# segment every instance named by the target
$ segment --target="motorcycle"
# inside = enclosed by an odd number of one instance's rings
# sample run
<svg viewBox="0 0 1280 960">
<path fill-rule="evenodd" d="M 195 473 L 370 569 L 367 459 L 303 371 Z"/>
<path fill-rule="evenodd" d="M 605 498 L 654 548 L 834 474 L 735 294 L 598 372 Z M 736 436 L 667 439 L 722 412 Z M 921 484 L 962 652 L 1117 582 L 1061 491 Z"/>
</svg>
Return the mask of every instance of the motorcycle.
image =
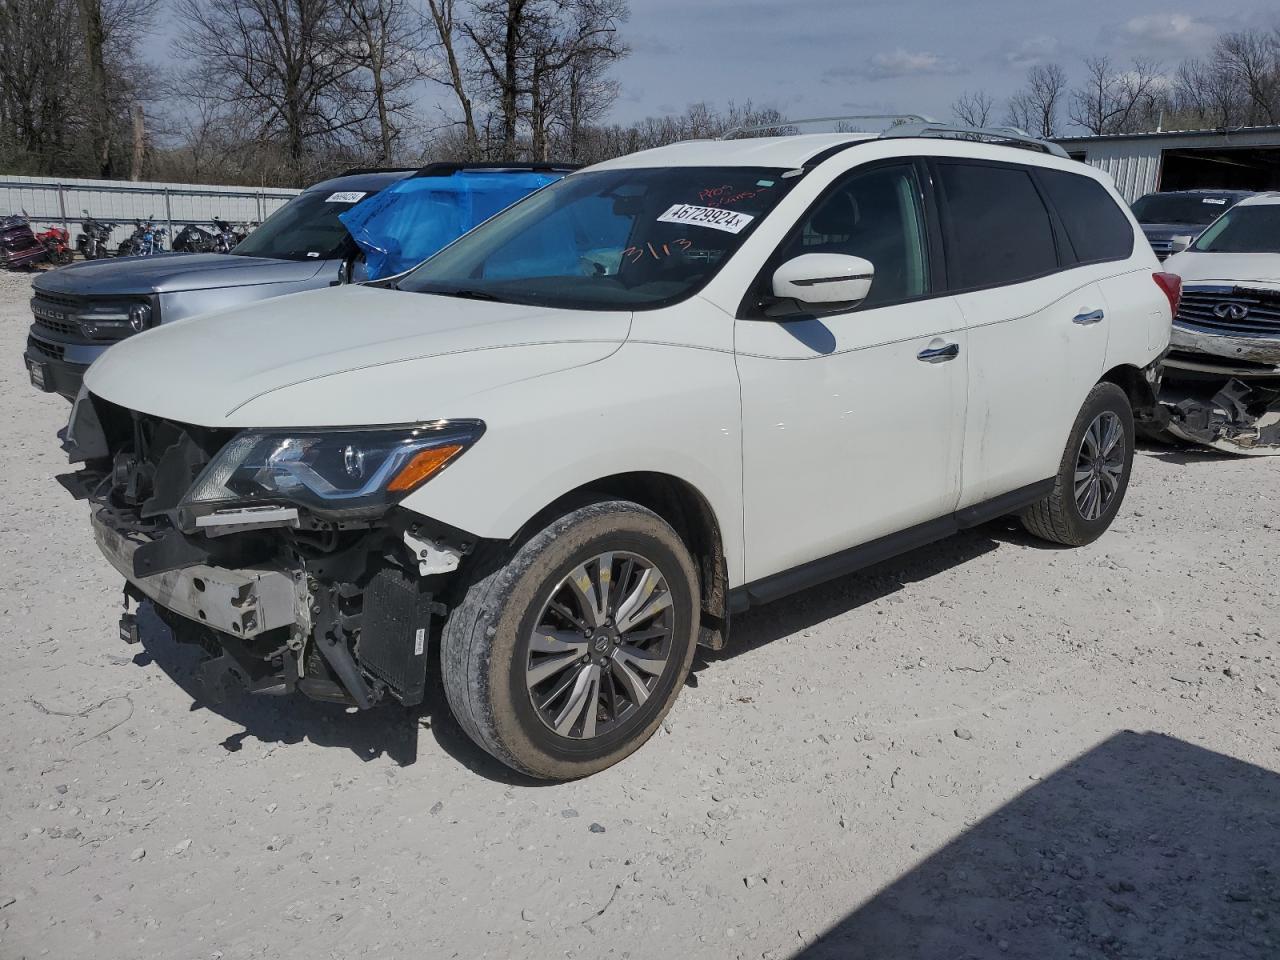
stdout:
<svg viewBox="0 0 1280 960">
<path fill-rule="evenodd" d="M 8 269 L 28 268 L 46 259 L 48 254 L 45 248 L 36 238 L 26 218 L 21 216 L 7 216 L 0 219 L 0 256 Z"/>
<path fill-rule="evenodd" d="M 64 265 L 71 262 L 73 258 L 73 252 L 70 242 L 70 233 L 65 229 L 53 226 L 35 235 L 36 239 L 42 244 L 48 253 L 48 260 L 55 265 Z"/>
<path fill-rule="evenodd" d="M 92 217 L 87 210 L 82 210 L 84 217 L 82 224 L 82 233 L 76 236 L 76 249 L 84 259 L 89 260 L 104 258 L 110 256 L 107 245 L 110 239 L 110 235 L 118 224 L 113 222 L 100 221 Z"/>
<path fill-rule="evenodd" d="M 231 249 L 243 239 L 227 221 L 215 217 L 211 220 L 216 230 L 212 231 L 196 224 L 187 224 L 175 237 L 171 248 L 176 252 L 198 252 L 229 253 Z"/>
<path fill-rule="evenodd" d="M 135 219 L 135 230 L 126 240 L 122 241 L 117 250 L 117 256 L 148 256 L 164 252 L 164 239 L 167 233 L 165 229 L 157 227 L 149 217 L 147 220 Z"/>
</svg>

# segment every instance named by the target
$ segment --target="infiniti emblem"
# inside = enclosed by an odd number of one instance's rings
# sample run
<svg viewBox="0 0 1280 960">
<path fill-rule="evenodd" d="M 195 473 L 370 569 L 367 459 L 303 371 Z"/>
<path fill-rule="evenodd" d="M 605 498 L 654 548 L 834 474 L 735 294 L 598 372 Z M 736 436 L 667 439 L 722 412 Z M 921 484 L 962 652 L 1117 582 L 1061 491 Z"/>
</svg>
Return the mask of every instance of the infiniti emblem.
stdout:
<svg viewBox="0 0 1280 960">
<path fill-rule="evenodd" d="M 1245 319 L 1249 313 L 1249 308 L 1247 305 L 1235 302 L 1224 302 L 1216 305 L 1213 309 L 1213 313 L 1219 318 L 1237 321 Z"/>
</svg>

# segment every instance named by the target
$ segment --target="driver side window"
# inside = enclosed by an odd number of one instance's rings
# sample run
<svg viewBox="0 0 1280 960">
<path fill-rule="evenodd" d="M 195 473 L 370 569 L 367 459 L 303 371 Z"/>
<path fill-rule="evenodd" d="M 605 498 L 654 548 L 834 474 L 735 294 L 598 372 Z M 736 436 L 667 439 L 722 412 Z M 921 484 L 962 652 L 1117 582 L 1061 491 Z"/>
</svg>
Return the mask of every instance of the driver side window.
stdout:
<svg viewBox="0 0 1280 960">
<path fill-rule="evenodd" d="M 858 309 L 874 308 L 922 296 L 928 292 L 928 250 L 922 206 L 920 186 L 913 166 L 905 164 L 855 172 L 838 184 L 810 210 L 789 240 L 784 243 L 778 263 L 809 253 L 834 253 L 862 257 L 874 265 L 874 277 L 869 294 Z"/>
</svg>

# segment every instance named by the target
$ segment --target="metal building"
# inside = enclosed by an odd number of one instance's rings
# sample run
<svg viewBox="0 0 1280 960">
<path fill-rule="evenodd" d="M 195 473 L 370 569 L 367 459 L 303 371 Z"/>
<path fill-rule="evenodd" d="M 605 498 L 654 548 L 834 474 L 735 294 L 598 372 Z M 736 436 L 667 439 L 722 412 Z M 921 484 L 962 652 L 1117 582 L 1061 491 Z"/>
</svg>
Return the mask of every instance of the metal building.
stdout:
<svg viewBox="0 0 1280 960">
<path fill-rule="evenodd" d="M 1130 202 L 1149 192 L 1200 188 L 1221 189 L 1280 190 L 1280 125 L 1220 129 L 1156 132 L 1061 138 L 1057 140 L 1073 157 L 1110 173 L 1120 193 Z"/>
</svg>

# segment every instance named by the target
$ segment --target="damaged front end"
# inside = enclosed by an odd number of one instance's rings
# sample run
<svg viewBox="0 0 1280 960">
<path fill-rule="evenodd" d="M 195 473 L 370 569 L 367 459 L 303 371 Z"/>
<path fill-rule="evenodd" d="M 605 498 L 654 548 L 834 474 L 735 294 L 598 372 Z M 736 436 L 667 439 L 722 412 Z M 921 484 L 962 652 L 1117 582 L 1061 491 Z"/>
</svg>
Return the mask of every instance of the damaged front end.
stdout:
<svg viewBox="0 0 1280 960">
<path fill-rule="evenodd" d="M 1185 285 L 1172 332 L 1171 347 L 1163 362 L 1163 383 L 1159 399 L 1168 419 L 1165 428 L 1174 437 L 1228 453 L 1251 455 L 1280 455 L 1280 291 L 1232 285 Z"/>
<path fill-rule="evenodd" d="M 473 541 L 466 534 L 398 508 L 397 501 L 460 455 L 484 430 L 478 421 L 452 421 L 375 430 L 236 431 L 186 425 L 131 411 L 82 392 L 62 441 L 78 472 L 58 478 L 69 491 L 90 503 L 94 535 L 101 552 L 126 580 L 122 638 L 137 642 L 137 621 L 129 603 L 149 600 L 179 642 L 197 644 L 207 653 L 198 674 L 207 700 L 217 702 L 240 690 L 278 695 L 292 692 L 364 708 L 389 698 L 410 706 L 422 701 L 427 673 L 427 648 L 433 625 L 447 611 L 437 598 Z"/>
</svg>

